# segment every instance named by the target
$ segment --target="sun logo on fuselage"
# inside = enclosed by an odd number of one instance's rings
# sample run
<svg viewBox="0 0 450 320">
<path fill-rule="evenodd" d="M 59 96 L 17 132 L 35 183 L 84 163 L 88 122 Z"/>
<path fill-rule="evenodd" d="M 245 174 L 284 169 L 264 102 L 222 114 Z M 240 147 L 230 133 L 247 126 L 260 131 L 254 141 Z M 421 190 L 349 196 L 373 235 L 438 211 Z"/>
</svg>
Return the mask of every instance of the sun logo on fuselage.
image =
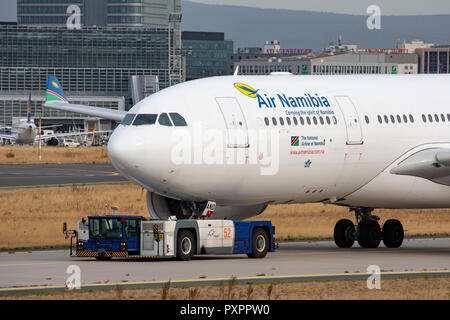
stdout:
<svg viewBox="0 0 450 320">
<path fill-rule="evenodd" d="M 59 88 L 58 84 L 56 82 L 52 82 L 52 83 L 54 87 Z"/>
<path fill-rule="evenodd" d="M 251 98 L 256 98 L 258 95 L 259 88 L 258 90 L 256 90 L 249 86 L 245 84 L 239 83 L 235 83 L 234 85 L 236 89 L 242 93 L 243 94 Z"/>
</svg>

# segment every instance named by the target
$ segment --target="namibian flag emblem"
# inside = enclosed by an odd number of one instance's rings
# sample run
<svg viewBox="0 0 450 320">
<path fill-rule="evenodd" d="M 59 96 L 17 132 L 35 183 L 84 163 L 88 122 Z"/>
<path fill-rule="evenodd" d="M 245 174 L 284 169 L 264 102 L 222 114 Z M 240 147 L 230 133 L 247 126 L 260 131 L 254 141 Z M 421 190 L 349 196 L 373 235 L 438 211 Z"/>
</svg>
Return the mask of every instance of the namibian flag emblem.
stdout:
<svg viewBox="0 0 450 320">
<path fill-rule="evenodd" d="M 299 136 L 291 136 L 291 146 L 299 146 Z"/>
</svg>

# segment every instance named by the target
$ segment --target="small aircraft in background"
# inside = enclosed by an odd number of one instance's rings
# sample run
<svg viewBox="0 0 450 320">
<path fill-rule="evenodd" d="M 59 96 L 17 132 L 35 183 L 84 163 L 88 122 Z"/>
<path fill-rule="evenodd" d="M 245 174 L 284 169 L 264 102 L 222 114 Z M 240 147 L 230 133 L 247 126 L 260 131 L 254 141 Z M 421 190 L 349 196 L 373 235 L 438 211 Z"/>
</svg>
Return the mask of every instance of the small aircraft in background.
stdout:
<svg viewBox="0 0 450 320">
<path fill-rule="evenodd" d="M 51 145 L 58 145 L 67 137 L 78 137 L 99 134 L 103 135 L 112 132 L 111 130 L 91 131 L 82 132 L 52 133 L 44 129 L 59 127 L 62 125 L 41 126 L 40 129 L 44 134 L 39 135 L 39 127 L 35 124 L 35 120 L 31 116 L 31 95 L 30 93 L 28 103 L 27 118 L 21 118 L 12 123 L 12 126 L 8 126 L 0 127 L 0 130 L 9 130 L 11 134 L 0 133 L 0 139 L 5 143 L 7 142 L 20 145 L 29 144 L 34 144 L 39 142 L 39 138 L 44 144 Z"/>
</svg>

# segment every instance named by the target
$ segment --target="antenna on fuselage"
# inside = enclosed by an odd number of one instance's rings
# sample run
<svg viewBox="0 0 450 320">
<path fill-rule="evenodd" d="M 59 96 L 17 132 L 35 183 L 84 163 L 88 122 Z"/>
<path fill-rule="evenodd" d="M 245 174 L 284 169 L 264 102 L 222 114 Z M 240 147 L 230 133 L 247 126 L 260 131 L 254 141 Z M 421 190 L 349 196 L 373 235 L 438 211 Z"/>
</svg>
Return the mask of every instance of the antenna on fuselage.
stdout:
<svg viewBox="0 0 450 320">
<path fill-rule="evenodd" d="M 237 76 L 239 72 L 239 66 L 238 64 L 234 72 L 234 76 Z"/>
</svg>

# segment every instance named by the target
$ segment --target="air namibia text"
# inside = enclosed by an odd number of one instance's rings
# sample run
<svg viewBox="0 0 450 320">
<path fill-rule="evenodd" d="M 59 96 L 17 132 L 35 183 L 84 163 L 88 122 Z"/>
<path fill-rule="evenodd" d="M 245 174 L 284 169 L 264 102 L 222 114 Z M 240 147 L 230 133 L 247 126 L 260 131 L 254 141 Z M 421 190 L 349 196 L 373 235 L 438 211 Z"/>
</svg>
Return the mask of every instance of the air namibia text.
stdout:
<svg viewBox="0 0 450 320">
<path fill-rule="evenodd" d="M 290 96 L 286 96 L 286 94 L 279 94 L 275 97 L 268 96 L 267 94 L 262 95 L 258 94 L 257 97 L 260 108 L 264 107 L 269 108 L 285 107 L 298 108 L 311 108 L 330 107 L 330 104 L 328 100 L 325 96 L 320 96 L 317 94 L 313 95 L 306 93 L 302 96 L 294 97 Z"/>
</svg>

